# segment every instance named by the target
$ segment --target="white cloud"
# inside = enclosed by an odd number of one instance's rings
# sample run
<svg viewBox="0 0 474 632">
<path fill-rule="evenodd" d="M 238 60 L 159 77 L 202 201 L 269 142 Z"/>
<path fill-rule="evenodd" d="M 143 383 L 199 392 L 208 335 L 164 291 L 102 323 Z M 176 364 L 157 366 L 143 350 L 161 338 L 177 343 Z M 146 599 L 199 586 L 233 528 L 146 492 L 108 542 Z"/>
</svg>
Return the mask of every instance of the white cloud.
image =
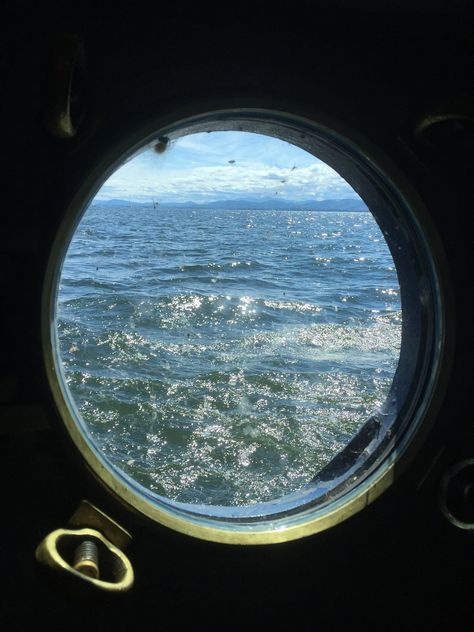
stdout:
<svg viewBox="0 0 474 632">
<path fill-rule="evenodd" d="M 222 133 L 210 143 L 213 134 L 196 134 L 179 139 L 170 150 L 160 157 L 149 150 L 125 164 L 110 177 L 99 192 L 98 198 L 105 199 L 114 197 L 141 200 L 152 197 L 158 201 L 167 202 L 199 201 L 217 199 L 270 197 L 276 194 L 283 198 L 294 200 L 313 199 L 317 200 L 346 197 L 357 197 L 352 188 L 332 168 L 300 149 L 272 138 L 240 133 L 242 137 L 251 137 L 251 142 L 246 138 L 240 140 L 238 132 Z M 225 143 L 225 134 L 231 134 L 230 142 Z"/>
</svg>

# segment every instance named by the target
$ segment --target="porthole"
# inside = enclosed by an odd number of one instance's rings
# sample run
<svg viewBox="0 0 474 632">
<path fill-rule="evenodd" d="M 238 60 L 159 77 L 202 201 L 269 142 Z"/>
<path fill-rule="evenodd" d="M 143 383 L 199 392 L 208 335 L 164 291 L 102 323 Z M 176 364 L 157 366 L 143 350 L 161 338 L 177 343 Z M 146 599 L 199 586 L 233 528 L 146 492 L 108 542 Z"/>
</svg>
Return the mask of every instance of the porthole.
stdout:
<svg viewBox="0 0 474 632">
<path fill-rule="evenodd" d="M 70 437 L 97 478 L 121 501 L 157 522 L 204 539 L 235 543 L 267 543 L 297 538 L 325 529 L 364 507 L 392 482 L 394 469 L 429 424 L 440 379 L 445 335 L 439 250 L 420 201 L 398 172 L 361 140 L 355 142 L 333 126 L 285 113 L 266 110 L 237 109 L 214 111 L 170 121 L 154 121 L 115 144 L 91 170 L 66 212 L 51 254 L 44 293 L 44 349 L 46 368 L 54 398 Z"/>
</svg>

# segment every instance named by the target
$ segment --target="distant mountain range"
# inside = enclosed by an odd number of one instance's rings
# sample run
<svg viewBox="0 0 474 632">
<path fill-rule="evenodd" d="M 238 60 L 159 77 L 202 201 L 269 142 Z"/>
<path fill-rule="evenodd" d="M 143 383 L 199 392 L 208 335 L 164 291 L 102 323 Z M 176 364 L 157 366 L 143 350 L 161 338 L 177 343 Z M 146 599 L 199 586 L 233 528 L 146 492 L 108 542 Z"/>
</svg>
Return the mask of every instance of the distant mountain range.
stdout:
<svg viewBox="0 0 474 632">
<path fill-rule="evenodd" d="M 273 210 L 337 211 L 342 212 L 367 211 L 369 210 L 363 201 L 359 199 L 333 199 L 317 201 L 317 200 L 292 201 L 279 198 L 265 198 L 258 200 L 243 199 L 227 200 L 219 200 L 214 202 L 196 203 L 191 201 L 182 203 L 176 203 L 166 202 L 160 203 L 156 201 L 138 202 L 133 202 L 119 199 L 101 200 L 94 201 L 94 206 L 108 206 L 147 207 L 154 206 L 158 209 L 178 209 L 182 208 L 199 209 L 216 209 Z"/>
</svg>

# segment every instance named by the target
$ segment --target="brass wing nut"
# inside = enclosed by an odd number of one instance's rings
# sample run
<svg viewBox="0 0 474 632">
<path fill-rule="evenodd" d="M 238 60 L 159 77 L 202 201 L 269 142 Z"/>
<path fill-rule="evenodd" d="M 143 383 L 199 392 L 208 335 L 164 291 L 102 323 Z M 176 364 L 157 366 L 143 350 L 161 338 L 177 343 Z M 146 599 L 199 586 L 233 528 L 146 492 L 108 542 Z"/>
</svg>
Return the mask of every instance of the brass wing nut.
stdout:
<svg viewBox="0 0 474 632">
<path fill-rule="evenodd" d="M 134 580 L 134 572 L 130 561 L 121 549 L 129 544 L 131 537 L 129 533 L 104 513 L 87 501 L 83 500 L 69 522 L 70 528 L 61 528 L 54 531 L 44 538 L 36 550 L 36 559 L 42 564 L 109 593 L 124 593 L 132 587 Z"/>
</svg>

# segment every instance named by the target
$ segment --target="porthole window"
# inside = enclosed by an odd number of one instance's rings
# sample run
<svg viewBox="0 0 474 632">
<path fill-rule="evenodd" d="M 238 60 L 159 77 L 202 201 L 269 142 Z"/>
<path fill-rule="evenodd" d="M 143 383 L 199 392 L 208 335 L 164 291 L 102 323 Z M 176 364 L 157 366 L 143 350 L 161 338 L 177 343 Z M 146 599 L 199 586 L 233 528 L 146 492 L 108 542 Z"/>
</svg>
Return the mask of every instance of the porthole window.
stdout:
<svg viewBox="0 0 474 632">
<path fill-rule="evenodd" d="M 90 467 L 106 487 L 128 505 L 160 523 L 205 539 L 242 543 L 276 542 L 314 533 L 350 515 L 379 494 L 392 481 L 394 465 L 427 422 L 439 370 L 443 336 L 440 281 L 416 198 L 358 146 L 328 126 L 286 114 L 266 111 L 224 110 L 166 123 L 154 123 L 122 140 L 101 158 L 68 209 L 52 253 L 44 296 L 45 359 L 54 398 L 69 434 Z"/>
</svg>

